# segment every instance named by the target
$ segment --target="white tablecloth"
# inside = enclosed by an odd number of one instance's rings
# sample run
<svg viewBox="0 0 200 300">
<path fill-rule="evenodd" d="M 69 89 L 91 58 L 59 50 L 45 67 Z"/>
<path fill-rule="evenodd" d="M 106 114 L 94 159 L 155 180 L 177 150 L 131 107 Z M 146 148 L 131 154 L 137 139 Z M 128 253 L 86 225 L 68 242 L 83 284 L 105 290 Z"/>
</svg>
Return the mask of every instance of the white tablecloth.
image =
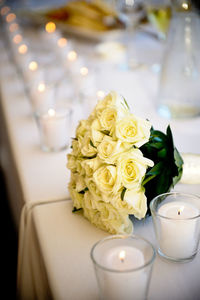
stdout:
<svg viewBox="0 0 200 300">
<path fill-rule="evenodd" d="M 66 151 L 58 153 L 45 153 L 41 151 L 39 143 L 39 136 L 36 124 L 31 114 L 31 106 L 27 96 L 24 91 L 22 81 L 9 58 L 7 49 L 0 43 L 1 53 L 0 57 L 1 129 L 2 142 L 1 163 L 5 171 L 10 195 L 11 207 L 15 218 L 17 229 L 19 226 L 20 216 L 23 205 L 24 209 L 21 218 L 19 251 L 18 284 L 19 290 L 25 299 L 42 299 L 50 299 L 50 295 L 56 299 L 97 299 L 96 283 L 89 255 L 92 244 L 107 234 L 94 227 L 82 218 L 71 213 L 71 201 L 60 201 L 69 198 L 67 187 L 69 179 L 69 172 L 66 168 Z M 96 74 L 97 90 L 102 89 L 107 92 L 115 90 L 122 94 L 127 100 L 133 112 L 139 116 L 149 119 L 155 128 L 165 131 L 169 122 L 173 132 L 175 144 L 180 152 L 187 152 L 200 153 L 200 118 L 184 120 L 175 120 L 171 121 L 163 119 L 157 114 L 155 106 L 155 98 L 158 82 L 158 76 L 149 69 L 141 69 L 133 71 L 122 71 L 115 67 L 104 63 L 99 69 L 98 65 Z M 150 299 L 175 299 L 180 300 L 197 299 L 199 270 L 199 254 L 192 263 L 182 265 L 166 263 L 157 258 L 155 265 L 150 292 Z M 157 41 L 147 40 L 145 35 L 136 35 L 135 40 L 138 50 L 136 55 L 148 47 L 148 55 L 152 61 L 156 61 L 162 48 Z M 150 218 L 146 223 L 141 222 L 135 226 L 136 232 L 145 236 L 154 243 Z M 180 189 L 200 194 L 199 185 L 193 186 L 181 186 Z M 81 118 L 81 110 L 75 112 L 74 125 Z M 96 99 L 91 105 L 91 109 L 96 103 Z"/>
<path fill-rule="evenodd" d="M 47 300 L 52 298 L 58 300 L 93 300 L 98 299 L 98 290 L 95 275 L 90 257 L 90 251 L 94 243 L 108 235 L 106 232 L 102 231 L 89 223 L 82 215 L 72 213 L 72 202 L 69 200 L 48 203 L 34 206 L 29 212 L 26 222 L 26 232 L 24 236 L 24 242 L 21 255 L 22 259 L 18 271 L 18 282 L 20 289 L 22 299 L 38 299 Z M 200 276 L 200 252 L 192 261 L 187 263 L 176 263 L 170 262 L 157 256 L 154 264 L 148 300 L 166 300 L 170 299 L 177 300 L 198 300 L 200 292 L 199 280 Z M 144 237 L 148 240 L 155 246 L 155 238 L 152 223 L 152 218 L 148 217 L 145 221 L 134 221 L 135 228 L 134 233 Z M 179 189 L 183 190 L 182 185 Z M 200 194 L 200 186 L 198 190 Z"/>
</svg>

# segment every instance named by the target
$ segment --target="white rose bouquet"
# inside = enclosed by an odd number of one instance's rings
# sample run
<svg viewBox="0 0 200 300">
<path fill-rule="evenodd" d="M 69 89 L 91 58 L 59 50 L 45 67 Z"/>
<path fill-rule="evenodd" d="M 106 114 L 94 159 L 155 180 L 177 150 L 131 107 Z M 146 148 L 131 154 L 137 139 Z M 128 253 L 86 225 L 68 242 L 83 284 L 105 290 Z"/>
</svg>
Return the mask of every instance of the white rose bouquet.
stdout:
<svg viewBox="0 0 200 300">
<path fill-rule="evenodd" d="M 73 212 L 80 210 L 83 214 L 90 222 L 112 234 L 119 233 L 131 233 L 134 228 L 128 215 L 133 215 L 139 219 L 144 218 L 148 210 L 148 203 L 151 199 L 146 198 L 155 196 L 155 193 L 166 192 L 174 182 L 180 178 L 182 169 L 182 160 L 176 149 L 174 149 L 170 128 L 168 128 L 168 135 L 153 130 L 149 121 L 140 118 L 131 113 L 127 104 L 126 100 L 115 92 L 111 92 L 102 100 L 98 102 L 94 110 L 87 120 L 81 120 L 76 130 L 76 136 L 72 142 L 72 151 L 68 156 L 68 162 L 67 166 L 71 171 L 71 179 L 69 185 L 69 189 L 74 208 Z M 173 165 L 173 174 L 169 174 L 163 173 L 163 169 L 169 169 L 170 160 Z M 147 191 L 146 186 L 150 187 L 150 180 L 152 184 L 151 189 L 154 192 Z M 166 177 L 167 175 L 167 184 L 165 184 Z"/>
</svg>

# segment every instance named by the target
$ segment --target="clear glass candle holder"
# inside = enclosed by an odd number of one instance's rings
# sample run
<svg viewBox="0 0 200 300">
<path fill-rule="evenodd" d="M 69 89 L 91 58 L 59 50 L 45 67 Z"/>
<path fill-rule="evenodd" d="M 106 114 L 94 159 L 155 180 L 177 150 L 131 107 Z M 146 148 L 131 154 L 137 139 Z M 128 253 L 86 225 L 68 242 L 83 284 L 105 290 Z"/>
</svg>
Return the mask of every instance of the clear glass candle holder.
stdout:
<svg viewBox="0 0 200 300">
<path fill-rule="evenodd" d="M 39 130 L 41 145 L 41 149 L 46 152 L 56 152 L 61 151 L 67 148 L 69 145 L 71 130 L 70 131 L 71 126 L 71 122 L 72 110 L 70 109 L 55 109 L 51 108 L 45 113 L 36 114 L 36 118 Z"/>
<path fill-rule="evenodd" d="M 31 85 L 27 85 L 28 90 L 29 92 L 30 100 L 32 107 L 34 116 L 35 115 L 41 115 L 42 112 L 46 112 L 49 109 L 55 106 L 55 85 L 48 85 L 46 81 L 42 79 L 39 79 L 43 77 L 41 76 L 40 78 L 39 74 L 40 76 L 39 72 L 37 80 L 33 81 Z"/>
<path fill-rule="evenodd" d="M 91 250 L 91 258 L 93 262 L 100 294 L 100 299 L 105 300 L 119 300 L 124 299 L 129 300 L 134 299 L 141 300 L 147 299 L 148 289 L 150 281 L 152 268 L 155 257 L 155 251 L 153 246 L 146 240 L 138 236 L 132 235 L 112 235 L 96 243 Z"/>
<path fill-rule="evenodd" d="M 199 239 L 200 235 L 200 197 L 194 195 L 175 192 L 162 194 L 156 197 L 151 201 L 150 206 L 151 211 L 153 219 L 154 226 L 157 242 L 158 253 L 163 257 L 175 261 L 180 262 L 184 262 L 189 261 L 194 258 L 198 250 Z"/>
</svg>

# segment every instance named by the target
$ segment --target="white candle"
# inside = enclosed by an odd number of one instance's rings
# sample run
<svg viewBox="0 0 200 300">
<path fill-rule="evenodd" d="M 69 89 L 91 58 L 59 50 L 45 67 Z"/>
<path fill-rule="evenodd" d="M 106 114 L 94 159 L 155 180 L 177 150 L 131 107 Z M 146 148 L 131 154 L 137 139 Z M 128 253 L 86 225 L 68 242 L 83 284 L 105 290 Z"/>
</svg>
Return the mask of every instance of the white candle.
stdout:
<svg viewBox="0 0 200 300">
<path fill-rule="evenodd" d="M 27 62 L 22 66 L 23 70 L 23 74 L 24 78 L 28 85 L 36 85 L 38 82 L 38 84 L 43 81 L 44 75 L 44 74 L 43 70 L 39 67 L 37 62 L 33 60 Z"/>
<path fill-rule="evenodd" d="M 144 266 L 145 262 L 144 257 L 142 251 L 134 247 L 125 246 L 123 247 L 117 247 L 109 249 L 104 255 L 100 261 L 101 265 L 113 271 L 107 271 L 102 279 L 103 281 L 102 299 L 109 300 L 119 300 L 123 299 L 130 300 L 135 299 L 139 300 L 141 299 L 145 299 L 146 295 L 146 287 L 148 276 L 144 269 L 142 268 L 136 271 L 130 271 Z"/>
<path fill-rule="evenodd" d="M 161 224 L 160 231 L 160 239 L 159 243 L 161 251 L 167 256 L 179 259 L 182 259 L 190 257 L 196 252 L 196 235 L 195 233 L 197 225 L 197 220 L 193 218 L 199 215 L 199 210 L 193 205 L 189 203 L 178 201 L 167 203 L 160 207 L 157 214 L 161 216 L 160 220 Z"/>
<path fill-rule="evenodd" d="M 42 146 L 44 150 L 55 151 L 61 150 L 65 148 L 67 145 L 69 141 L 68 140 L 68 135 L 70 131 L 69 126 L 69 114 L 64 111 L 56 111 L 53 109 L 49 109 L 47 114 L 45 114 L 39 117 L 40 118 L 39 123 L 40 121 L 41 138 Z"/>
<path fill-rule="evenodd" d="M 67 59 L 68 52 L 69 53 L 72 49 L 72 47 L 70 43 L 66 38 L 60 37 L 57 41 L 57 46 L 56 48 L 57 52 L 61 55 L 63 59 Z"/>
<path fill-rule="evenodd" d="M 35 112 L 39 111 L 43 111 L 46 110 L 53 105 L 54 101 L 54 91 L 53 87 L 47 87 L 43 80 L 37 84 L 30 87 L 30 97 L 33 108 Z"/>
</svg>

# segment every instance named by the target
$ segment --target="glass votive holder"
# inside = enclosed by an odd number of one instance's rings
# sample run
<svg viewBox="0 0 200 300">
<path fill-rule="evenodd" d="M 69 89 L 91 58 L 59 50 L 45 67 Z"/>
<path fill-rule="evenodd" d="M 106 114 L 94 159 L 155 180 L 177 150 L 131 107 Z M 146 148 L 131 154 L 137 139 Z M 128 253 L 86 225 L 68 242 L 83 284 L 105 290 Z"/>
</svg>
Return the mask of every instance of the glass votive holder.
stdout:
<svg viewBox="0 0 200 300">
<path fill-rule="evenodd" d="M 71 132 L 70 128 L 71 124 L 71 120 L 72 110 L 70 109 L 58 109 L 56 110 L 52 108 L 45 113 L 41 113 L 36 115 L 36 118 L 39 130 L 41 145 L 42 150 L 48 152 L 56 152 L 61 151 L 67 148 L 69 144 L 70 136 Z"/>
<path fill-rule="evenodd" d="M 31 58 L 27 61 L 26 61 L 22 67 L 22 72 L 24 80 L 29 90 L 29 87 L 31 90 L 31 86 L 35 86 L 38 82 L 38 84 L 43 81 L 44 81 L 44 68 L 39 65 L 37 61 L 32 58 Z"/>
<path fill-rule="evenodd" d="M 194 258 L 198 250 L 199 239 L 200 235 L 200 197 L 194 195 L 181 193 L 177 192 L 171 192 L 169 193 L 162 194 L 156 197 L 151 201 L 150 205 L 154 226 L 157 242 L 158 253 L 163 257 L 172 260 L 172 261 L 183 262 L 189 261 Z"/>
<path fill-rule="evenodd" d="M 147 297 L 153 263 L 155 259 L 156 253 L 154 248 L 147 240 L 135 235 L 114 235 L 103 239 L 94 245 L 91 251 L 91 258 L 93 262 L 99 289 L 100 299 L 105 300 L 119 300 L 123 299 L 130 300 L 135 299 L 139 300 L 146 299 Z"/>
<path fill-rule="evenodd" d="M 29 93 L 30 97 L 30 101 L 32 106 L 33 112 L 33 114 L 36 114 L 47 111 L 49 108 L 54 107 L 55 101 L 55 86 L 53 85 L 48 85 L 43 79 L 38 81 L 36 81 L 31 84 L 33 85 L 29 85 L 28 88 Z"/>
</svg>

